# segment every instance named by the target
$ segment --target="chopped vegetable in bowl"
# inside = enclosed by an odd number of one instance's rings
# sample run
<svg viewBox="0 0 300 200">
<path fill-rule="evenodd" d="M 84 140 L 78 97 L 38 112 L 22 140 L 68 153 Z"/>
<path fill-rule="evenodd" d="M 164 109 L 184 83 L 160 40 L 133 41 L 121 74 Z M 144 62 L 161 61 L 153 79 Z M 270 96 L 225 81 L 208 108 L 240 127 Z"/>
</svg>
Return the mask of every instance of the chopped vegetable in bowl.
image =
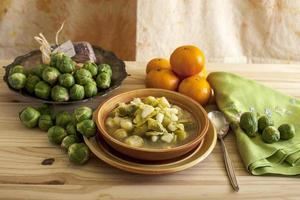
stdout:
<svg viewBox="0 0 300 200">
<path fill-rule="evenodd" d="M 170 104 L 168 100 L 164 97 L 157 98 L 152 96 L 147 97 L 142 99 L 137 97 L 128 103 L 121 103 L 114 109 L 110 113 L 105 122 L 106 128 L 109 134 L 116 139 L 132 147 L 163 149 L 179 146 L 188 142 L 195 138 L 198 128 L 192 115 L 186 110 L 178 106 Z"/>
</svg>

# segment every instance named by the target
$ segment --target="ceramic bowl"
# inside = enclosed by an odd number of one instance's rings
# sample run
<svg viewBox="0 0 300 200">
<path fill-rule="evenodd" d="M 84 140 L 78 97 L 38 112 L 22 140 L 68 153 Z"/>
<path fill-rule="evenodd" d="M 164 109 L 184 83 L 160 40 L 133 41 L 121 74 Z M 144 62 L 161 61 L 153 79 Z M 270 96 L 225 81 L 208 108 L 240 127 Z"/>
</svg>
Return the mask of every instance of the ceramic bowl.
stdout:
<svg viewBox="0 0 300 200">
<path fill-rule="evenodd" d="M 99 132 L 107 143 L 113 148 L 119 152 L 126 155 L 137 159 L 146 160 L 163 160 L 175 158 L 184 155 L 198 146 L 204 137 L 208 130 L 209 122 L 206 111 L 204 109 L 200 104 L 188 97 L 179 93 L 161 89 L 139 89 L 117 95 L 109 99 L 100 105 L 94 113 L 94 121 L 96 122 Z M 107 131 L 105 125 L 105 121 L 111 111 L 115 108 L 118 103 L 124 102 L 128 102 L 137 97 L 142 98 L 149 97 L 147 96 L 161 97 L 163 96 L 167 98 L 170 103 L 178 106 L 188 111 L 192 114 L 195 119 L 198 128 L 196 137 L 190 141 L 186 143 L 179 146 L 167 149 L 156 149 L 144 148 L 132 147 L 112 137 Z"/>
</svg>

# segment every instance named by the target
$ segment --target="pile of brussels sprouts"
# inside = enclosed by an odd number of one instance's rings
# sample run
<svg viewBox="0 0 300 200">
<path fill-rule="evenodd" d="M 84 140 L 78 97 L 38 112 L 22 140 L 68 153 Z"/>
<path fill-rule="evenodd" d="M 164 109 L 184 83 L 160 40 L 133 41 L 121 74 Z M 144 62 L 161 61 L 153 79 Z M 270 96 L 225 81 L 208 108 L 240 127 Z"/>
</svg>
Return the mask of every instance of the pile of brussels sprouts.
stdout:
<svg viewBox="0 0 300 200">
<path fill-rule="evenodd" d="M 43 105 L 37 109 L 29 106 L 22 110 L 19 114 L 20 121 L 28 128 L 32 128 L 39 127 L 42 131 L 47 131 L 47 135 L 50 142 L 54 144 L 61 145 L 62 148 L 68 151 L 68 154 L 70 161 L 76 164 L 83 164 L 87 162 L 89 158 L 89 149 L 83 141 L 83 136 L 90 137 L 95 135 L 96 131 L 96 126 L 92 118 L 92 109 L 84 106 L 76 108 L 72 114 L 71 114 L 66 111 L 62 111 L 55 113 L 53 111 L 48 105 Z"/>
<path fill-rule="evenodd" d="M 260 133 L 263 141 L 270 144 L 279 141 L 280 139 L 284 140 L 288 140 L 294 137 L 295 135 L 295 129 L 293 125 L 288 123 L 282 124 L 278 127 L 278 129 L 274 126 L 274 122 L 273 121 L 270 117 L 266 116 L 260 116 L 257 120 L 257 116 L 256 113 L 250 112 L 246 112 L 241 115 L 241 116 L 239 125 L 244 132 L 250 137 L 255 137 L 257 134 L 257 132 Z"/>
<path fill-rule="evenodd" d="M 58 102 L 72 101 L 76 101 L 95 96 L 101 90 L 109 88 L 111 83 L 112 71 L 111 67 L 107 64 L 102 64 L 98 65 L 90 61 L 85 62 L 82 67 L 78 68 L 75 67 L 75 62 L 68 56 L 62 53 L 55 53 L 51 55 L 51 60 L 50 65 L 41 64 L 30 70 L 25 70 L 23 66 L 19 65 L 13 66 L 9 72 L 8 82 L 11 87 L 19 90 L 24 88 L 29 93 L 39 98 L 47 100 L 51 99 Z"/>
</svg>

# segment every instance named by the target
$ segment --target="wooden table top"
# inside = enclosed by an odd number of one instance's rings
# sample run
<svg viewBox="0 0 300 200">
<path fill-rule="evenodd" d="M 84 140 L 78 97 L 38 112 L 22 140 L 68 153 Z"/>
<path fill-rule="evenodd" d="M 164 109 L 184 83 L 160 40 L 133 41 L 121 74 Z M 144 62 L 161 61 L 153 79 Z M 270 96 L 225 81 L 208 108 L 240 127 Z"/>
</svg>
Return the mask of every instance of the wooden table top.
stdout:
<svg viewBox="0 0 300 200">
<path fill-rule="evenodd" d="M 0 83 L 0 199 L 73 199 L 164 199 L 236 199 L 299 199 L 300 194 L 299 177 L 253 176 L 249 175 L 242 163 L 237 150 L 233 133 L 224 139 L 234 165 L 240 188 L 239 193 L 233 192 L 226 174 L 220 147 L 218 144 L 211 155 L 207 159 L 195 166 L 187 170 L 173 174 L 154 176 L 133 174 L 116 169 L 93 157 L 85 166 L 76 166 L 70 163 L 65 152 L 59 148 L 49 143 L 45 134 L 37 129 L 28 129 L 21 125 L 18 119 L 18 113 L 24 107 L 34 103 L 21 100 L 19 96 L 9 90 L 1 78 Z M 239 74 L 299 98 L 300 94 L 300 65 L 290 65 L 235 64 L 208 64 L 208 71 L 227 71 Z M 125 81 L 122 87 L 113 92 L 110 96 L 126 91 L 143 87 L 145 63 L 127 62 L 127 70 L 130 75 Z M 54 165 L 41 165 L 41 161 L 50 157 L 55 157 Z M 95 108 L 100 102 L 87 103 Z M 10 63 L 2 60 L 0 66 Z M 0 77 L 4 75 L 4 70 L 0 69 Z"/>
</svg>

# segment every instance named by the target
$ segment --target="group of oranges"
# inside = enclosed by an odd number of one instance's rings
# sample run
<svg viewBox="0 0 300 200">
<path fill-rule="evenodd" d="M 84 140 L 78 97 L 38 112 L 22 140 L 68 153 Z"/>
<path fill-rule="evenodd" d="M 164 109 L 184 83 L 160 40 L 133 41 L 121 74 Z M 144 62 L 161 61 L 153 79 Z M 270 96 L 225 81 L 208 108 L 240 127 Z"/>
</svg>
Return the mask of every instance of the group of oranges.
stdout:
<svg viewBox="0 0 300 200">
<path fill-rule="evenodd" d="M 155 58 L 149 61 L 147 65 L 146 72 L 147 73 L 145 83 L 146 87 L 155 88 L 160 88 L 179 92 L 188 96 L 192 98 L 198 102 L 202 105 L 206 105 L 211 96 L 212 91 L 210 86 L 206 79 L 207 74 L 205 64 L 205 57 L 203 53 L 200 49 L 195 46 L 188 45 L 176 48 L 171 55 L 169 60 L 164 58 Z"/>
</svg>

